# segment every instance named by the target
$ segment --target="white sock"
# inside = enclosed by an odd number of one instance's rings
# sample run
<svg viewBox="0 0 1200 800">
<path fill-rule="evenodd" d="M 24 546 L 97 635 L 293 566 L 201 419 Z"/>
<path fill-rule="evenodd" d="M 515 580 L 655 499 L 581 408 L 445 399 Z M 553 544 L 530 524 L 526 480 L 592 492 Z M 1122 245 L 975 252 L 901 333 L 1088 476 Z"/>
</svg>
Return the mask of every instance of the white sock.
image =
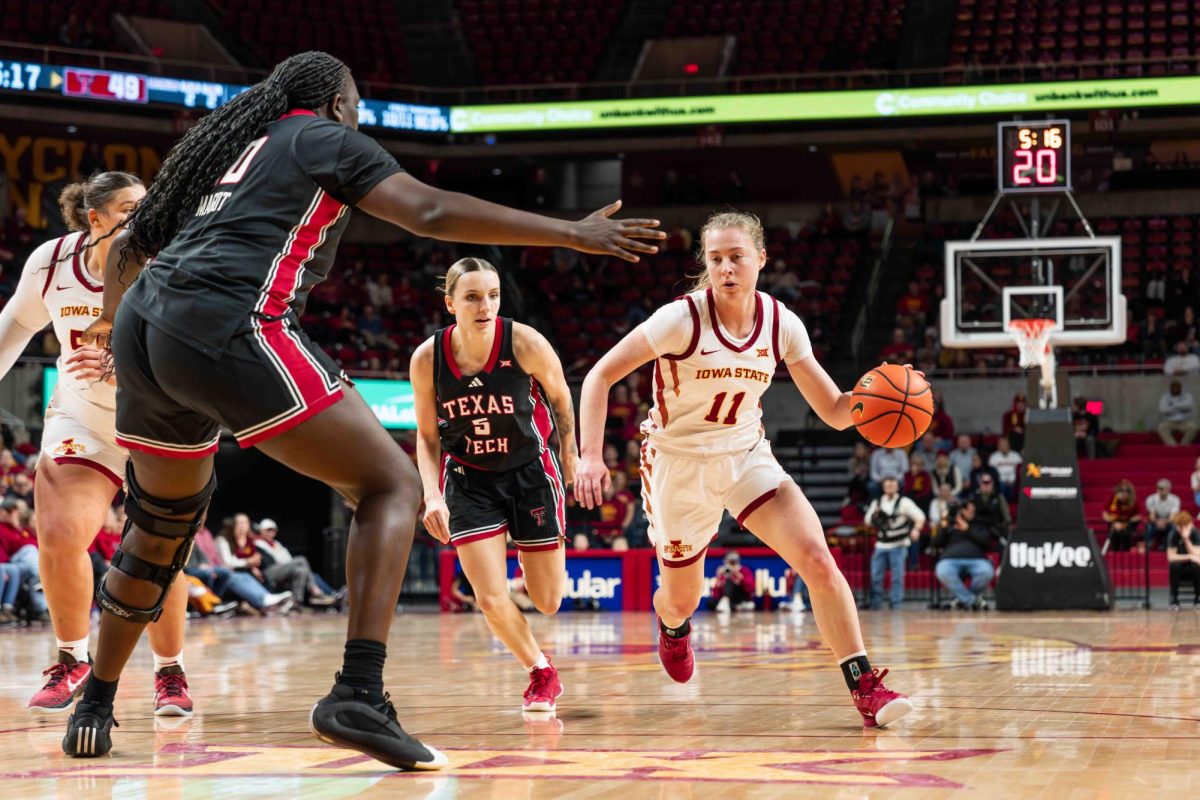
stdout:
<svg viewBox="0 0 1200 800">
<path fill-rule="evenodd" d="M 548 659 L 544 653 L 539 653 L 539 656 L 537 660 L 529 669 L 530 672 L 537 669 L 544 669 L 550 666 Z"/>
<path fill-rule="evenodd" d="M 70 641 L 56 640 L 58 649 L 70 655 L 79 662 L 85 662 L 89 661 L 89 637 L 87 636 L 77 641 Z"/>
<path fill-rule="evenodd" d="M 837 664 L 841 665 L 855 658 L 860 657 L 866 657 L 867 655 L 866 650 L 861 650 L 845 657 L 839 660 Z"/>
<path fill-rule="evenodd" d="M 154 671 L 157 672 L 168 666 L 177 666 L 183 671 L 184 665 L 182 651 L 178 654 L 170 657 L 163 657 L 156 653 L 153 653 L 154 667 Z"/>
</svg>

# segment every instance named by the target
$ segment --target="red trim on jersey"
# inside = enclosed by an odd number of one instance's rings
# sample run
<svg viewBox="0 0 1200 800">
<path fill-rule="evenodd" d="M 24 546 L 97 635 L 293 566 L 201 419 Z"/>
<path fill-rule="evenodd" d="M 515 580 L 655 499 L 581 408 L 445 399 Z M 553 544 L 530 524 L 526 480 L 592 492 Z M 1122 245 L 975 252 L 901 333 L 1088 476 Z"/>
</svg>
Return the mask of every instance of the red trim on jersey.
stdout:
<svg viewBox="0 0 1200 800">
<path fill-rule="evenodd" d="M 690 357 L 694 352 L 699 342 L 701 329 L 699 312 L 694 301 L 689 294 L 682 297 L 687 301 L 692 322 L 692 336 L 689 344 L 687 348 L 683 353 L 677 354 L 666 354 L 662 357 L 672 360 L 681 360 Z"/>
<path fill-rule="evenodd" d="M 290 238 L 286 251 L 273 269 L 274 273 L 266 290 L 266 297 L 260 310 L 262 314 L 272 317 L 279 317 L 289 310 L 288 302 L 294 294 L 298 279 L 306 263 L 312 258 L 313 252 L 323 240 L 326 229 L 338 218 L 344 206 L 324 192 L 320 192 L 320 197 L 311 213 L 301 223 Z"/>
<path fill-rule="evenodd" d="M 685 567 L 704 557 L 707 551 L 709 545 L 707 543 L 695 554 L 685 559 L 677 560 L 669 560 L 665 558 L 660 559 L 662 565 L 666 567 L 675 568 Z M 715 540 L 716 534 L 713 537 Z"/>
<path fill-rule="evenodd" d="M 199 459 L 216 452 L 218 448 L 218 442 L 214 441 L 210 446 L 200 450 L 168 449 L 170 445 L 166 443 L 161 443 L 165 446 L 159 447 L 125 439 L 118 433 L 114 439 L 118 445 L 130 450 L 135 450 L 158 456 L 175 459 L 188 460 Z"/>
<path fill-rule="evenodd" d="M 103 291 L 103 283 L 97 284 L 81 263 L 80 254 L 84 248 L 84 242 L 87 237 L 84 233 L 77 242 L 77 246 L 72 256 L 72 263 L 73 269 L 77 278 L 84 287 L 93 292 L 98 293 Z"/>
<path fill-rule="evenodd" d="M 76 465 L 92 469 L 100 473 L 110 480 L 118 489 L 123 488 L 123 479 L 111 470 L 102 464 L 88 459 L 75 456 L 56 456 L 51 458 L 55 464 L 64 465 Z"/>
<path fill-rule="evenodd" d="M 680 382 L 677 365 L 677 361 L 671 360 L 670 366 L 673 384 L 673 391 L 677 397 L 681 395 L 680 386 Z"/>
<path fill-rule="evenodd" d="M 663 429 L 667 426 L 669 416 L 666 405 L 664 389 L 664 381 L 658 359 L 655 362 L 654 377 L 656 386 L 656 406 L 660 412 L 660 416 Z"/>
<path fill-rule="evenodd" d="M 559 535 L 564 537 L 566 532 L 565 509 L 565 486 L 558 466 L 551 452 L 547 449 L 543 449 L 540 457 L 545 472 L 555 490 L 556 517 L 559 527 Z"/>
<path fill-rule="evenodd" d="M 315 117 L 316 115 L 314 111 L 306 109 L 296 108 L 288 111 L 278 117 L 276 121 L 280 121 L 288 118 L 302 116 L 308 116 Z"/>
<path fill-rule="evenodd" d="M 708 301 L 708 308 L 712 328 L 719 341 L 726 347 L 734 352 L 741 353 L 749 349 L 757 340 L 762 331 L 764 314 L 761 294 L 755 291 L 756 317 L 754 329 L 744 343 L 740 346 L 732 344 L 723 334 L 716 312 L 715 303 L 711 287 L 706 290 Z"/>
<path fill-rule="evenodd" d="M 737 516 L 736 520 L 739 525 L 743 525 L 745 520 L 760 507 L 775 497 L 779 489 L 775 488 L 765 493 L 749 503 Z"/>
<path fill-rule="evenodd" d="M 455 547 L 468 543 L 508 533 L 508 522 L 503 522 L 497 527 L 456 539 L 452 538 L 450 544 Z"/>
<path fill-rule="evenodd" d="M 543 448 L 550 447 L 550 437 L 555 430 L 548 403 L 545 399 L 539 383 L 531 375 L 530 380 L 530 395 L 533 401 L 532 421 L 535 428 L 542 440 Z"/>
<path fill-rule="evenodd" d="M 495 320 L 495 326 L 493 346 L 488 361 L 482 371 L 490 374 L 493 370 L 499 358 L 503 340 L 503 333 L 504 327 L 502 318 L 498 316 Z"/>
<path fill-rule="evenodd" d="M 563 546 L 563 540 L 561 536 L 558 541 L 548 544 L 530 546 L 524 545 L 518 542 L 514 541 L 515 549 L 525 552 L 534 552 L 556 550 Z"/>
<path fill-rule="evenodd" d="M 343 398 L 343 392 L 340 387 L 330 394 L 322 397 L 309 404 L 295 415 L 271 427 L 243 439 L 238 440 L 239 447 L 246 449 L 279 435 L 297 426 Z"/>
<path fill-rule="evenodd" d="M 772 333 L 772 341 L 775 363 L 777 365 L 781 359 L 781 354 L 779 342 L 780 328 L 780 306 L 778 300 L 772 296 L 773 308 Z"/>
<path fill-rule="evenodd" d="M 447 327 L 444 331 L 442 339 L 442 343 L 444 359 L 450 368 L 452 373 L 456 379 L 462 379 L 462 374 L 453 355 L 451 336 L 456 324 L 456 322 Z"/>
<path fill-rule="evenodd" d="M 60 237 L 56 242 L 51 261 L 47 271 L 45 282 L 41 294 L 42 298 L 45 298 L 51 284 L 60 253 L 62 245 L 66 237 Z"/>
</svg>

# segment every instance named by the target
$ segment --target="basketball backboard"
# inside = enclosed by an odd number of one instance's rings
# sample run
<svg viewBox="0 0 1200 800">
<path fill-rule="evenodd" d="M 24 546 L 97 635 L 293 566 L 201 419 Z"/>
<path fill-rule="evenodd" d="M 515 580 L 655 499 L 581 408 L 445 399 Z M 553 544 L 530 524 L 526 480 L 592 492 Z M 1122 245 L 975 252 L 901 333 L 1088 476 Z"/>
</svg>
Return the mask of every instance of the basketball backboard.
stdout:
<svg viewBox="0 0 1200 800">
<path fill-rule="evenodd" d="M 942 345 L 963 348 L 1013 347 L 1013 338 L 1008 329 L 1012 320 L 1038 318 L 1054 319 L 1056 326 L 1049 343 L 1059 346 L 1097 346 L 1123 343 L 1126 336 L 1126 302 L 1121 290 L 1120 238 L 1116 237 L 1013 239 L 977 241 L 947 241 L 945 246 L 946 274 L 945 294 L 940 313 Z"/>
</svg>

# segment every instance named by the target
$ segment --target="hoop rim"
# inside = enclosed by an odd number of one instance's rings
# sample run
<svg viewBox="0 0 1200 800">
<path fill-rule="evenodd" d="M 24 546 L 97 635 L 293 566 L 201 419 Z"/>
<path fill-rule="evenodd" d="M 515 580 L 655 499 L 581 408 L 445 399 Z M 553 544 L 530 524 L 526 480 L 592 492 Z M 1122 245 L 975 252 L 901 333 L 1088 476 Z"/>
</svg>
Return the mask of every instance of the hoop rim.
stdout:
<svg viewBox="0 0 1200 800">
<path fill-rule="evenodd" d="M 1057 326 L 1057 320 L 1050 318 L 1037 318 L 1011 319 L 1008 324 L 1009 332 L 1019 332 L 1030 338 L 1034 338 L 1048 331 L 1052 333 Z"/>
</svg>

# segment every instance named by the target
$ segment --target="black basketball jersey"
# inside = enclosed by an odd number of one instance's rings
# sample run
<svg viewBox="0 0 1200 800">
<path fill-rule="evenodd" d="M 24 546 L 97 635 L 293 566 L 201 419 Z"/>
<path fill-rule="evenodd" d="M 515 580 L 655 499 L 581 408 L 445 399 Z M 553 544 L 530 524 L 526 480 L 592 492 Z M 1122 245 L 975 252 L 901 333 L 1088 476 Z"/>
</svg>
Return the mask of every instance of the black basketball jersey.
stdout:
<svg viewBox="0 0 1200 800">
<path fill-rule="evenodd" d="M 394 158 L 368 136 L 308 111 L 296 110 L 265 126 L 259 138 L 251 142 L 199 203 L 172 240 L 151 261 L 125 297 L 150 322 L 213 356 L 220 354 L 233 336 L 251 330 L 253 316 L 275 319 L 301 313 L 310 289 L 328 276 L 340 237 L 349 223 L 350 209 L 387 176 L 402 171 Z"/>
<path fill-rule="evenodd" d="M 507 471 L 521 467 L 538 458 L 549 445 L 555 428 L 549 405 L 539 383 L 520 368 L 513 352 L 511 319 L 497 317 L 493 350 L 483 370 L 476 375 L 463 375 L 454 358 L 451 339 L 454 325 L 438 330 L 434 336 L 434 372 L 439 430 L 443 452 L 462 464 L 489 471 Z"/>
</svg>

